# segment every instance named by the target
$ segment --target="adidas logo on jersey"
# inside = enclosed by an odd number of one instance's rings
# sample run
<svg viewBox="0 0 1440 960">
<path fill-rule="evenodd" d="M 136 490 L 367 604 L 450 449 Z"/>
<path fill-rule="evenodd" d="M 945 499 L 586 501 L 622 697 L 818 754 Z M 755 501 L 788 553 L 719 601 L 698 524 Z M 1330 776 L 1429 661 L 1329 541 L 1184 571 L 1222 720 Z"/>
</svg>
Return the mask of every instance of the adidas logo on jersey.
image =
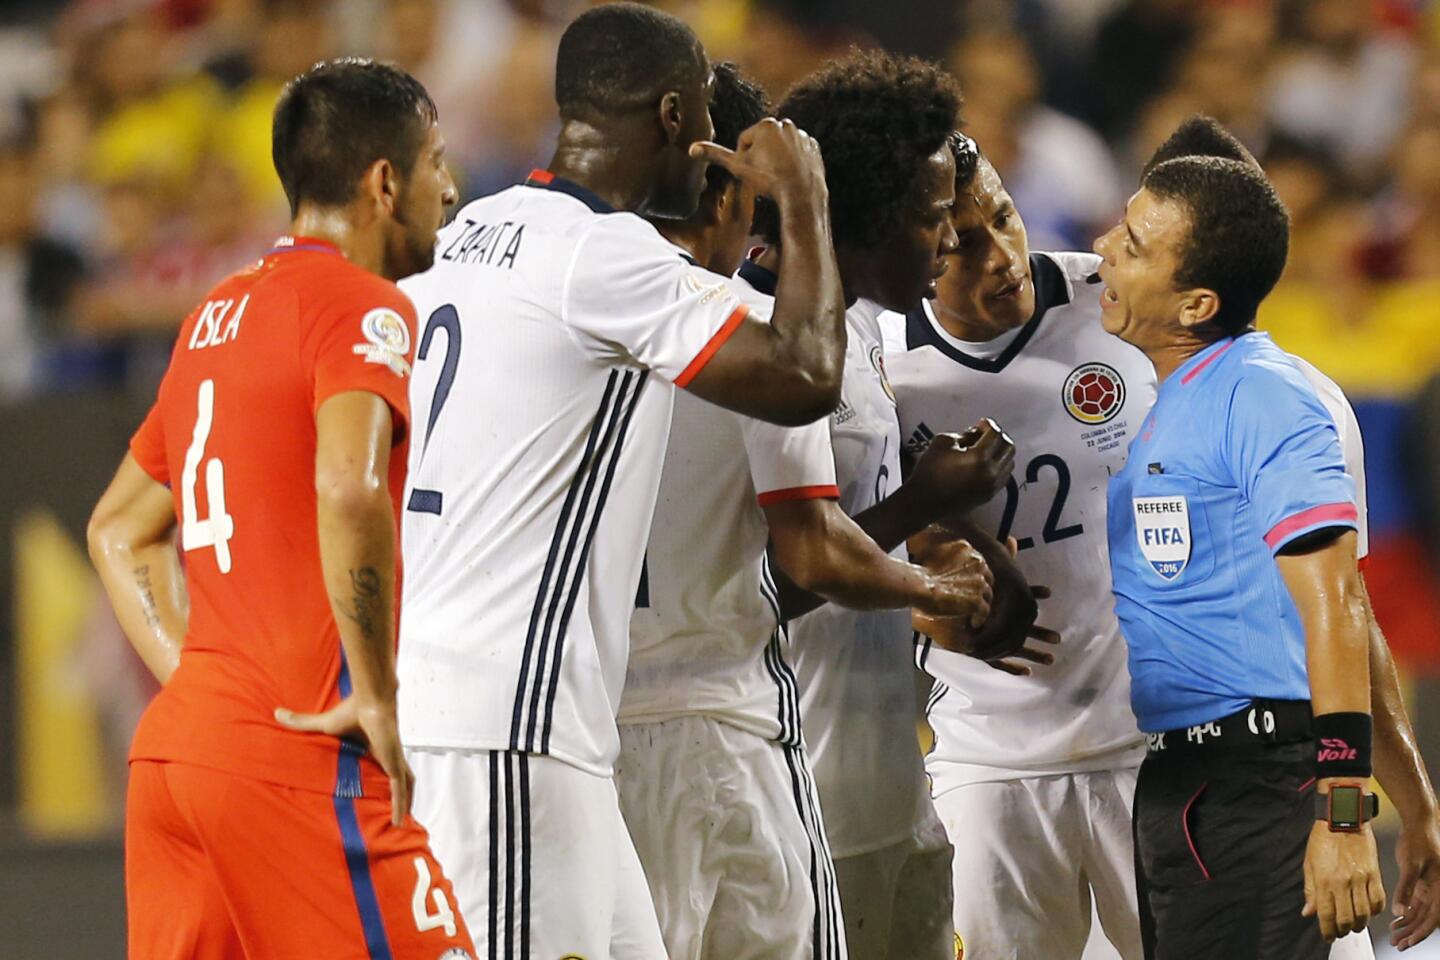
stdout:
<svg viewBox="0 0 1440 960">
<path fill-rule="evenodd" d="M 832 414 L 832 421 L 834 425 L 841 425 L 853 419 L 857 415 L 854 407 L 842 398 L 840 403 Z"/>
<path fill-rule="evenodd" d="M 904 446 L 907 452 L 913 456 L 917 456 L 924 452 L 935 435 L 933 431 L 922 421 L 905 441 Z"/>
</svg>

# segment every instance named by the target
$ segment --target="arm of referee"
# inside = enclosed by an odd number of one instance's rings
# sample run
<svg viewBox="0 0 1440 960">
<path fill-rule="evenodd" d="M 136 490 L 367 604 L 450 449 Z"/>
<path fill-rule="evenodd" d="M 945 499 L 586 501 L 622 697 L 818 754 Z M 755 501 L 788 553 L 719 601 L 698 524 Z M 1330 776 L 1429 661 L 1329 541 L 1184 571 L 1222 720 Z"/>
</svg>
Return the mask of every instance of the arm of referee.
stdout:
<svg viewBox="0 0 1440 960">
<path fill-rule="evenodd" d="M 1352 528 L 1327 527 L 1300 537 L 1283 547 L 1276 561 L 1299 613 L 1306 637 L 1306 654 L 1314 715 L 1370 712 L 1369 637 L 1363 590 L 1356 558 L 1356 535 Z M 1310 836 L 1305 863 L 1305 914 L 1316 916 L 1327 941 L 1361 929 L 1384 909 L 1385 901 L 1374 837 L 1368 824 L 1356 833 L 1333 832 L 1327 823 L 1317 821 Z M 1316 788 L 1323 794 L 1337 784 L 1365 785 L 1365 778 L 1332 778 L 1319 781 Z"/>
</svg>

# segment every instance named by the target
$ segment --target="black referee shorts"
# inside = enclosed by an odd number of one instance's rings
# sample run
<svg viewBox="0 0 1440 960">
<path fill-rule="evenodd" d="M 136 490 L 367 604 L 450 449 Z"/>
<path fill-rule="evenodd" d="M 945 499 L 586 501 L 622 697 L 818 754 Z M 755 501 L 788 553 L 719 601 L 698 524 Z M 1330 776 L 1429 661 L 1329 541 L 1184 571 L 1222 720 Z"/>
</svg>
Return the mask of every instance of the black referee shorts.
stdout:
<svg viewBox="0 0 1440 960">
<path fill-rule="evenodd" d="M 1134 811 L 1137 872 L 1146 960 L 1327 960 L 1330 948 L 1320 935 L 1317 919 L 1300 916 L 1304 904 L 1303 865 L 1308 839 L 1314 824 L 1315 743 L 1309 740 L 1284 744 L 1255 744 L 1189 753 L 1150 753 L 1140 769 Z"/>
</svg>

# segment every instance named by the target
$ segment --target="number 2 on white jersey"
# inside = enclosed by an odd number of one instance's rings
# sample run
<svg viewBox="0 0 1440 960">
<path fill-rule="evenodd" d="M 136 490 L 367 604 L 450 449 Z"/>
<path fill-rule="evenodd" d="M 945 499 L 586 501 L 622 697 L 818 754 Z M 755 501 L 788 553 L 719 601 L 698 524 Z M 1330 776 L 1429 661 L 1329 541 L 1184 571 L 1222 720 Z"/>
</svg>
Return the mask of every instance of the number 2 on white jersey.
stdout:
<svg viewBox="0 0 1440 960">
<path fill-rule="evenodd" d="M 211 457 L 205 464 L 205 482 L 207 498 L 208 517 L 202 520 L 198 516 L 196 501 L 196 488 L 200 466 L 205 459 L 205 448 L 213 425 L 215 401 L 215 386 L 213 380 L 208 379 L 201 382 L 198 393 L 197 416 L 191 443 L 186 452 L 182 475 L 182 516 L 181 541 L 184 552 L 212 546 L 215 550 L 217 566 L 221 575 L 231 571 L 232 562 L 228 543 L 234 533 L 234 520 L 226 511 L 223 464 L 219 458 Z"/>
<path fill-rule="evenodd" d="M 428 865 L 425 858 L 416 856 L 414 862 L 417 872 L 417 882 L 412 898 L 412 911 L 418 932 L 424 933 L 430 930 L 443 927 L 447 936 L 453 937 L 457 935 L 457 925 L 455 915 L 441 889 L 431 889 L 432 879 Z M 435 914 L 430 914 L 426 896 L 428 892 L 431 896 L 436 910 Z"/>
</svg>

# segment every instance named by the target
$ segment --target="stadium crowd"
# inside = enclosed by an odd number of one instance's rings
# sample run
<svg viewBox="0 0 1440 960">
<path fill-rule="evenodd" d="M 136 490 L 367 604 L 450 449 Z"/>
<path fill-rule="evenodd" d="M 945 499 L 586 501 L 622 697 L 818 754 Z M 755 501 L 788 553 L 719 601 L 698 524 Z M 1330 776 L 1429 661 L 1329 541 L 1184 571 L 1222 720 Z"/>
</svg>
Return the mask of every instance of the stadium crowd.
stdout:
<svg viewBox="0 0 1440 960">
<path fill-rule="evenodd" d="M 1431 332 L 1440 283 L 1440 5 L 1421 0 L 975 0 L 931 4 L 905 29 L 907 4 L 826 3 L 821 0 L 671 0 L 662 4 L 694 23 L 710 51 L 739 63 L 777 95 L 825 59 L 854 45 L 882 42 L 943 59 L 963 82 L 966 125 L 1000 172 L 1028 222 L 1034 249 L 1084 249 L 1118 214 L 1142 160 L 1181 117 L 1203 110 L 1239 133 L 1268 169 L 1292 214 L 1293 251 L 1285 278 L 1262 312 L 1259 324 L 1340 382 L 1354 402 L 1365 433 L 1374 550 L 1367 574 L 1392 643 L 1410 666 L 1440 667 L 1432 628 L 1440 616 L 1422 525 L 1433 520 L 1436 456 L 1431 448 L 1440 342 Z M 583 0 L 78 0 L 12 4 L 0 41 L 0 400 L 83 387 L 118 386 L 148 395 L 163 369 L 175 328 L 202 292 L 282 230 L 287 211 L 270 159 L 270 112 L 283 81 L 323 57 L 356 52 L 390 58 L 422 79 L 439 104 L 463 198 L 477 196 L 524 177 L 554 137 L 550 88 L 557 34 Z"/>
</svg>

